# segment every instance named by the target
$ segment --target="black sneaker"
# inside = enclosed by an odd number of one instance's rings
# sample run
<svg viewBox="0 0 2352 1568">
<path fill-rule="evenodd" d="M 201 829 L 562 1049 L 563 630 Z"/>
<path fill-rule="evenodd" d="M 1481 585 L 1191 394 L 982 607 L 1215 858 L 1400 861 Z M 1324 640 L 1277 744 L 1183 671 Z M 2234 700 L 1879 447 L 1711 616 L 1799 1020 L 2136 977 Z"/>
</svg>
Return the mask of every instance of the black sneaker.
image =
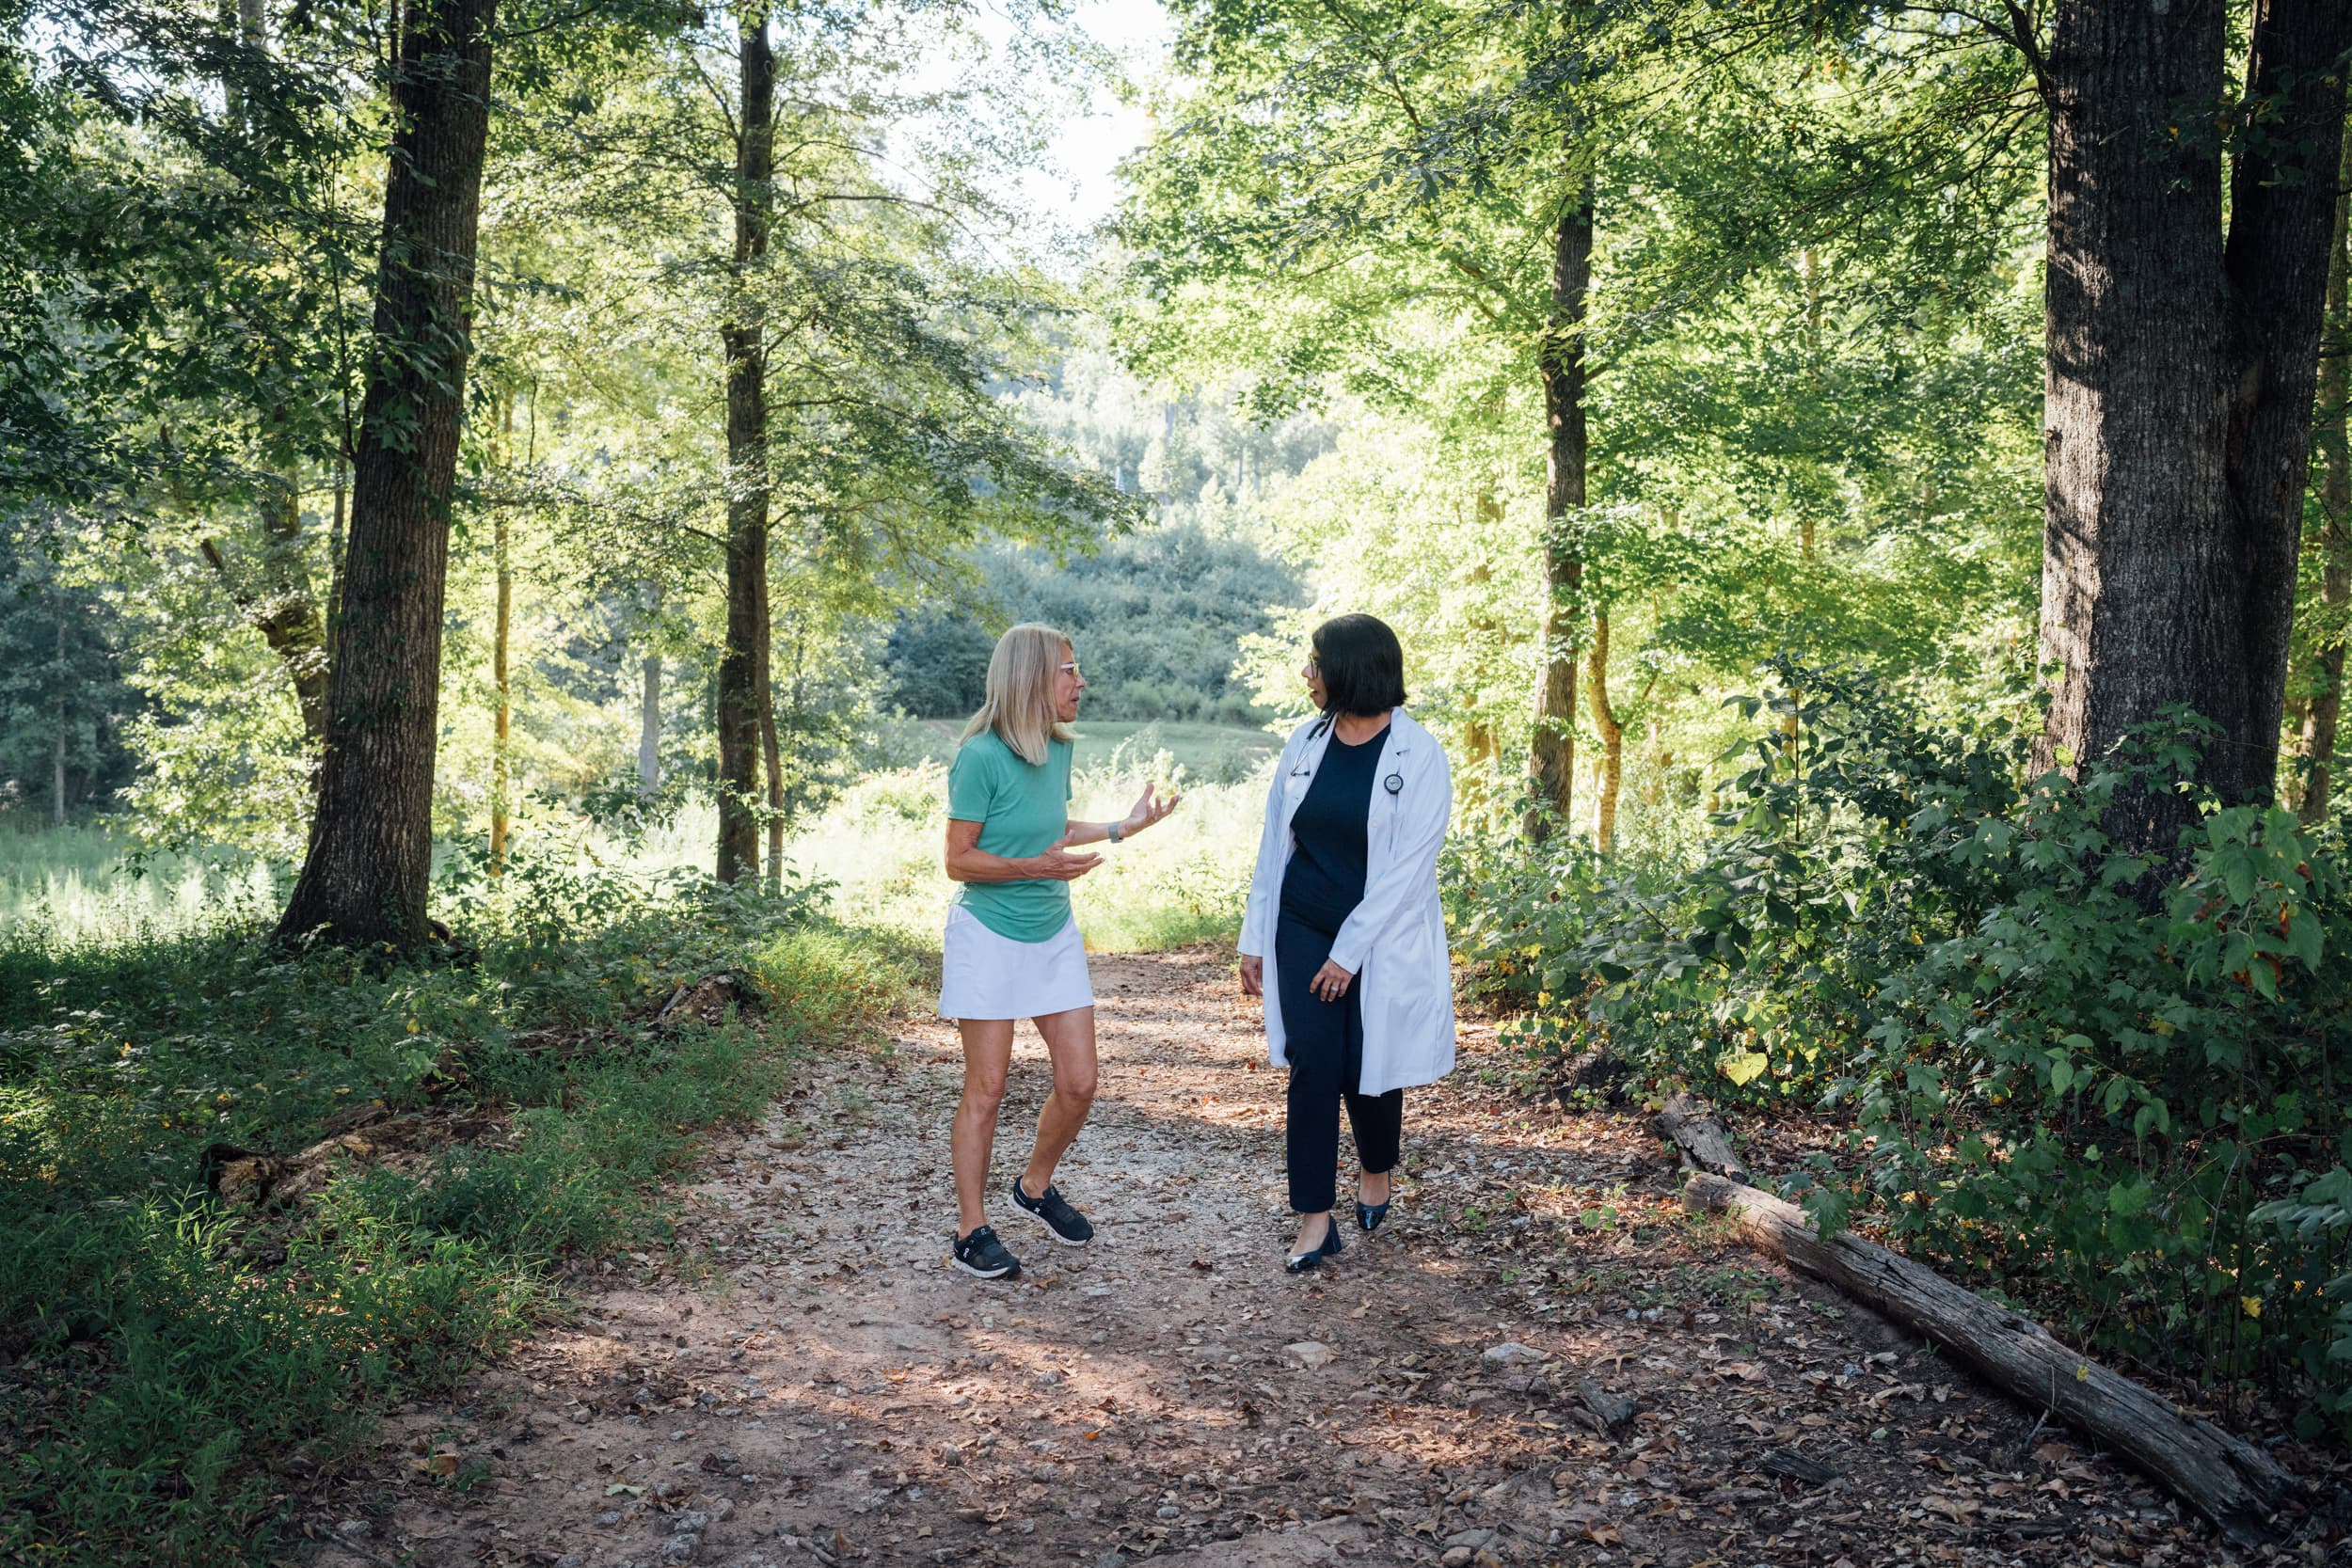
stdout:
<svg viewBox="0 0 2352 1568">
<path fill-rule="evenodd" d="M 1089 1221 L 1063 1199 L 1057 1187 L 1050 1184 L 1041 1197 L 1032 1198 L 1025 1191 L 1020 1178 L 1016 1178 L 1011 1189 L 1012 1200 L 1018 1209 L 1041 1222 L 1051 1232 L 1057 1243 L 1082 1247 L 1092 1239 L 1095 1230 Z"/>
<path fill-rule="evenodd" d="M 1001 1243 L 991 1227 L 983 1225 L 961 1239 L 954 1245 L 952 1259 L 957 1268 L 977 1277 L 993 1279 L 1019 1277 L 1020 1263 Z"/>
</svg>

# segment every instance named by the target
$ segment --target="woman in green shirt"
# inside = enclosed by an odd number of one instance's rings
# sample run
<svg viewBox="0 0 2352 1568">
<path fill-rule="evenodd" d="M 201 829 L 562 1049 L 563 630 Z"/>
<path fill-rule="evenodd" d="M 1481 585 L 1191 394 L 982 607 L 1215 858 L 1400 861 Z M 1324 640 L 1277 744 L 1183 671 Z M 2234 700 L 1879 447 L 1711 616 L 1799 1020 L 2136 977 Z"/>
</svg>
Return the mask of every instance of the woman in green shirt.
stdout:
<svg viewBox="0 0 2352 1568">
<path fill-rule="evenodd" d="M 966 1076 L 950 1137 L 960 1214 L 953 1261 L 963 1271 L 986 1278 L 1017 1276 L 1019 1265 L 986 1221 L 985 1196 L 997 1114 L 1004 1095 L 1015 1022 L 1031 1018 L 1048 1049 L 1054 1080 L 1026 1167 L 1008 1192 L 1014 1208 L 1041 1222 L 1062 1244 L 1085 1245 L 1093 1228 L 1051 1182 L 1055 1167 L 1084 1124 L 1097 1083 L 1093 1001 L 1081 938 L 1071 911 L 1069 884 L 1099 863 L 1100 855 L 1073 853 L 1074 846 L 1121 839 L 1161 820 L 1178 802 L 1149 784 L 1126 819 L 1106 825 L 1070 819 L 1072 733 L 1085 684 L 1068 638 L 1051 627 L 1027 623 L 1007 630 L 991 656 L 984 705 L 970 722 L 950 772 L 945 869 L 962 888 L 949 912 L 944 940 L 941 1015 L 959 1022 Z"/>
</svg>

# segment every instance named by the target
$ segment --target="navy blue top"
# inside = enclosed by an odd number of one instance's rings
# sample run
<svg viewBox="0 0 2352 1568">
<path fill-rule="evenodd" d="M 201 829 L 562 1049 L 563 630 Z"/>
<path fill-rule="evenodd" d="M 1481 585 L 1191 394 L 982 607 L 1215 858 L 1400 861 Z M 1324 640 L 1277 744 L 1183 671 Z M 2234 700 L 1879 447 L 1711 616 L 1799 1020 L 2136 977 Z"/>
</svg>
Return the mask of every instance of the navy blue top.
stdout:
<svg viewBox="0 0 2352 1568">
<path fill-rule="evenodd" d="M 1387 726 L 1359 745 L 1347 745 L 1332 735 L 1319 767 L 1291 820 L 1295 847 L 1283 876 L 1279 912 L 1323 933 L 1335 935 L 1363 896 L 1367 873 L 1369 809 L 1377 768 L 1389 731 Z"/>
</svg>

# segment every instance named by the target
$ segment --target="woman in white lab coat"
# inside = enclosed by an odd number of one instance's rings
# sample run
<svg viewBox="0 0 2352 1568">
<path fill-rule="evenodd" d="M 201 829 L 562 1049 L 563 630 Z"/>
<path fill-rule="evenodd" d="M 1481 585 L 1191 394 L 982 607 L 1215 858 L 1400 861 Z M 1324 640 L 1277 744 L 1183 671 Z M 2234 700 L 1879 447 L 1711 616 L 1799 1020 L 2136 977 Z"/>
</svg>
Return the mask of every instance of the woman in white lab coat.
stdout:
<svg viewBox="0 0 2352 1568">
<path fill-rule="evenodd" d="M 1454 1034 L 1450 961 L 1436 873 L 1452 807 L 1449 765 L 1436 740 L 1405 711 L 1401 649 L 1391 627 L 1369 615 L 1343 615 L 1317 627 L 1303 675 L 1321 716 L 1291 736 L 1275 776 L 1239 946 L 1243 990 L 1263 997 L 1270 1062 L 1289 1068 L 1287 1150 L 1291 1205 L 1301 1222 L 1285 1267 L 1303 1274 L 1342 1250 L 1334 1210 L 1339 1112 L 1344 1102 L 1359 1158 L 1356 1223 L 1368 1233 L 1385 1219 L 1400 1148 L 1404 1088 L 1436 1082 L 1454 1065 Z"/>
</svg>

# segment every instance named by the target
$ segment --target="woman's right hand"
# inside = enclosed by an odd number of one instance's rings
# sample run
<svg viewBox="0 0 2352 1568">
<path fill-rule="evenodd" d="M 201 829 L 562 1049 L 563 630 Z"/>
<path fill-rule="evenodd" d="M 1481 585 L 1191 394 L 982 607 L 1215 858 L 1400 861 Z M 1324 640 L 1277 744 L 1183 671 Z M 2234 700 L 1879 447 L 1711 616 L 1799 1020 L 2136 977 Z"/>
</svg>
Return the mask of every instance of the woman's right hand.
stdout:
<svg viewBox="0 0 2352 1568">
<path fill-rule="evenodd" d="M 1101 855 L 1074 854 L 1068 851 L 1065 840 L 1059 840 L 1026 863 L 1031 879 L 1075 880 L 1101 863 Z"/>
<path fill-rule="evenodd" d="M 1244 996 L 1262 997 L 1263 993 L 1263 959 L 1262 956 L 1244 955 L 1239 958 L 1239 973 Z"/>
</svg>

